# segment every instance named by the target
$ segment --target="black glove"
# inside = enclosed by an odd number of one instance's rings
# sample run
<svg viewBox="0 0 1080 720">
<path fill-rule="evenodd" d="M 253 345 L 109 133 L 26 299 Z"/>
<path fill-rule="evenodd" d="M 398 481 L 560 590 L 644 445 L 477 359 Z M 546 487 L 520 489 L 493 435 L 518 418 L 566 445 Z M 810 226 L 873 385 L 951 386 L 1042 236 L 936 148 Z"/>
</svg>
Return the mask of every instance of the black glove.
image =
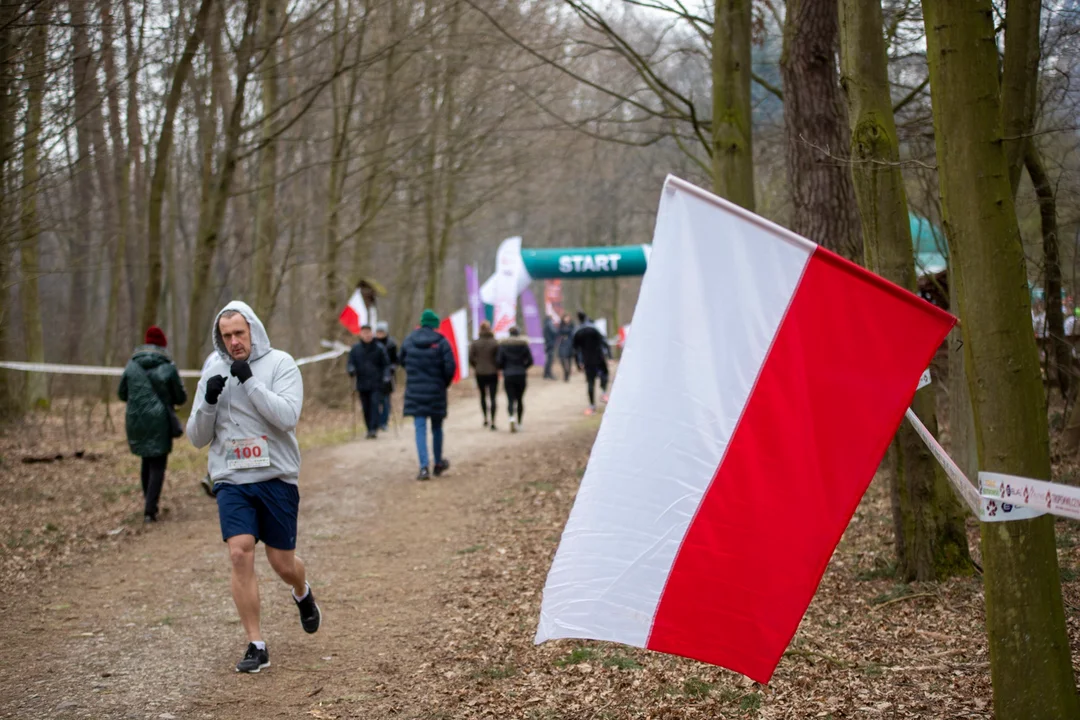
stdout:
<svg viewBox="0 0 1080 720">
<path fill-rule="evenodd" d="M 236 377 L 241 384 L 252 377 L 252 372 L 247 361 L 245 360 L 237 360 L 232 363 L 230 372 L 232 376 Z"/>
<path fill-rule="evenodd" d="M 215 375 L 208 379 L 206 385 L 205 400 L 208 404 L 215 405 L 224 389 L 226 382 L 226 377 L 219 375 Z"/>
</svg>

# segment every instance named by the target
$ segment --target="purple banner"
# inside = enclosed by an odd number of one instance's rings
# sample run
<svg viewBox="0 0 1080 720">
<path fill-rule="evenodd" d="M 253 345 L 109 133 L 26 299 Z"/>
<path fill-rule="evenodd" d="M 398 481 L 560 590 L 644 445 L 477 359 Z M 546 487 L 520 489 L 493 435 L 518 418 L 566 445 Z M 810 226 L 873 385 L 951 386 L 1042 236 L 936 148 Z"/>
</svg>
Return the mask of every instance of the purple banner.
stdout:
<svg viewBox="0 0 1080 720">
<path fill-rule="evenodd" d="M 524 317 L 525 333 L 528 338 L 534 364 L 542 366 L 545 362 L 545 358 L 542 323 L 536 300 L 531 288 L 527 287 L 521 294 L 522 309 Z"/>
<path fill-rule="evenodd" d="M 471 322 L 471 334 L 473 341 L 479 337 L 479 325 L 481 321 L 481 305 L 479 291 L 478 275 L 475 267 L 470 265 L 465 266 L 466 287 L 468 298 L 468 302 L 469 314 Z"/>
</svg>

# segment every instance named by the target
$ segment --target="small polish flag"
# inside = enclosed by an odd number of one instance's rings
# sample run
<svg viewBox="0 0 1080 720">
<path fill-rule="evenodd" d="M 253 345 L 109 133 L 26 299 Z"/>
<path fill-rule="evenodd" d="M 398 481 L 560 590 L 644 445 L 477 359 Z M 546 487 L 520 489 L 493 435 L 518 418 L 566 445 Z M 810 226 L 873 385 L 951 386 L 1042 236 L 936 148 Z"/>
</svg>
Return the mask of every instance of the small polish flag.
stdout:
<svg viewBox="0 0 1080 720">
<path fill-rule="evenodd" d="M 921 374 L 956 320 L 949 314 L 799 236 L 674 177 L 668 177 L 662 194 L 651 255 L 616 384 L 547 580 L 536 639 L 585 638 L 616 642 L 686 656 L 728 668 L 767 683 L 808 607 L 831 556 L 913 398 Z"/>
<path fill-rule="evenodd" d="M 448 339 L 454 354 L 457 366 L 453 380 L 454 384 L 463 379 L 467 378 L 469 374 L 468 349 L 467 311 L 463 308 L 442 319 L 438 332 Z"/>
<path fill-rule="evenodd" d="M 348 303 L 339 316 L 339 322 L 351 333 L 355 335 L 359 334 L 362 326 L 371 323 L 368 310 L 359 289 L 356 289 L 349 300 Z"/>
</svg>

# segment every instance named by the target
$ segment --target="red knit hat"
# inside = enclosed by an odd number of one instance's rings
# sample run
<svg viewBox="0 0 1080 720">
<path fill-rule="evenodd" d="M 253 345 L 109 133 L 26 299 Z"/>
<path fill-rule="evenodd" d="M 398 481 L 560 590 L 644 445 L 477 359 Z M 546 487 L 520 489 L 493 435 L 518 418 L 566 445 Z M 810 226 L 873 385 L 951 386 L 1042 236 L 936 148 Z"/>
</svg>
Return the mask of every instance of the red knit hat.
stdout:
<svg viewBox="0 0 1080 720">
<path fill-rule="evenodd" d="M 167 347 L 167 341 L 165 333 L 158 326 L 152 326 L 147 329 L 145 336 L 145 343 L 162 347 Z"/>
</svg>

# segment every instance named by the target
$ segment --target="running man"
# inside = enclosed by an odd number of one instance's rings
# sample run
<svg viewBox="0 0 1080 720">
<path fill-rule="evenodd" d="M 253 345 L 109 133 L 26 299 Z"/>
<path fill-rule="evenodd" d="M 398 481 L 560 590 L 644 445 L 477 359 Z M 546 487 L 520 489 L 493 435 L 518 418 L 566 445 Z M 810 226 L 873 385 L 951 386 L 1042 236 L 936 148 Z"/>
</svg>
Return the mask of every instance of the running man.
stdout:
<svg viewBox="0 0 1080 720">
<path fill-rule="evenodd" d="M 528 369 L 533 365 L 533 358 L 527 339 L 520 336 L 520 330 L 515 326 L 510 328 L 508 337 L 500 343 L 497 356 L 497 365 L 503 374 L 503 381 L 507 396 L 510 432 L 514 433 L 521 429 L 523 417 L 523 397 L 526 390 Z"/>
<path fill-rule="evenodd" d="M 573 335 L 573 345 L 579 370 L 584 369 L 588 388 L 589 407 L 585 411 L 586 416 L 596 413 L 595 388 L 596 379 L 599 379 L 602 393 L 602 401 L 606 403 L 608 399 L 607 393 L 609 376 L 607 361 L 611 356 L 610 349 L 607 341 L 583 311 L 578 311 L 579 326 Z"/>
<path fill-rule="evenodd" d="M 227 543 L 232 566 L 231 587 L 234 601 L 249 643 L 244 656 L 236 666 L 237 672 L 256 673 L 271 664 L 260 627 L 260 599 L 255 567 L 255 545 L 262 540 L 270 566 L 292 589 L 292 596 L 297 605 L 303 629 L 309 634 L 318 631 L 322 615 L 306 579 L 305 566 L 295 554 L 299 500 L 298 481 L 301 457 L 295 433 L 303 402 L 303 385 L 299 368 L 289 354 L 272 348 L 264 326 L 249 306 L 236 300 L 228 304 L 216 317 L 211 337 L 218 356 L 204 368 L 187 426 L 188 438 L 198 449 L 210 445 L 208 467 L 215 491 L 223 540 Z"/>
</svg>

